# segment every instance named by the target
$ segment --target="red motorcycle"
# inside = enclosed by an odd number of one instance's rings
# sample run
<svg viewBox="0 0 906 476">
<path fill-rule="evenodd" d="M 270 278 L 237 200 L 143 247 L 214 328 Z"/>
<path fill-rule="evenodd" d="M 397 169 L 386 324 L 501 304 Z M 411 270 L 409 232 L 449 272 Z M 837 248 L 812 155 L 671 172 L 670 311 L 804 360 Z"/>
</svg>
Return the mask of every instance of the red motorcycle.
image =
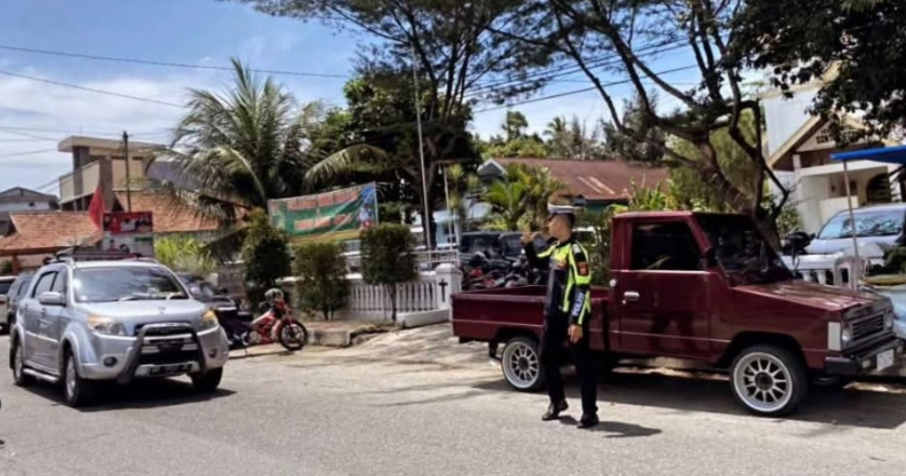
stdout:
<svg viewBox="0 0 906 476">
<path fill-rule="evenodd" d="M 290 307 L 286 304 L 281 291 L 274 289 L 265 294 L 269 305 L 266 312 L 251 322 L 241 337 L 243 345 L 248 346 L 274 343 L 278 342 L 289 351 L 301 350 L 308 341 L 308 331 L 301 322 L 293 318 Z"/>
</svg>

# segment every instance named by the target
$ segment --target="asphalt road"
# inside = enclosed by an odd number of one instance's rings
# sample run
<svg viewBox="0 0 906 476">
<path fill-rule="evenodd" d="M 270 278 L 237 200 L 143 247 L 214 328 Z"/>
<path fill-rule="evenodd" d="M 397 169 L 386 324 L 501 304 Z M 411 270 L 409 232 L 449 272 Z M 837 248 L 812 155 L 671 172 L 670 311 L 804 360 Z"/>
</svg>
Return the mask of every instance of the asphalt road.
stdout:
<svg viewBox="0 0 906 476">
<path fill-rule="evenodd" d="M 794 418 L 780 421 L 744 415 L 733 401 L 725 382 L 636 373 L 618 374 L 601 387 L 600 404 L 603 423 L 596 431 L 581 431 L 568 424 L 540 421 L 546 397 L 508 391 L 495 368 L 482 364 L 441 365 L 384 360 L 392 357 L 386 348 L 370 357 L 367 352 L 308 350 L 294 356 L 275 355 L 231 361 L 220 393 L 207 398 L 195 395 L 185 381 L 166 381 L 107 391 L 97 406 L 81 411 L 62 406 L 57 389 L 44 385 L 22 390 L 10 384 L 7 338 L 0 338 L 0 436 L 7 444 L 0 452 L 0 475 L 257 475 L 543 475 L 562 474 L 707 476 L 754 475 L 902 475 L 906 469 L 906 390 L 849 390 L 814 395 Z M 573 386 L 570 415 L 577 417 L 578 399 Z M 480 352 L 466 347 L 460 352 Z"/>
</svg>

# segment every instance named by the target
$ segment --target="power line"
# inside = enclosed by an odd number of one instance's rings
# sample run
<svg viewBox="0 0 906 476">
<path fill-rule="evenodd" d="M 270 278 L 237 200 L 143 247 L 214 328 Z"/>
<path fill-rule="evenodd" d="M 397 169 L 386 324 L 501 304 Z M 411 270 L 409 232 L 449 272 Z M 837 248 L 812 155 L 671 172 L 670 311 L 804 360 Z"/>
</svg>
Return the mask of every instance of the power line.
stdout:
<svg viewBox="0 0 906 476">
<path fill-rule="evenodd" d="M 0 44 L 0 49 L 5 50 L 34 54 L 38 54 L 85 59 L 103 61 L 140 64 L 145 65 L 192 69 L 223 71 L 234 71 L 234 67 L 215 65 L 202 65 L 164 61 L 159 61 L 131 58 L 116 57 L 47 50 Z M 250 69 L 250 71 L 261 73 L 283 75 L 311 77 L 336 78 L 348 78 L 348 75 L 294 71 L 258 69 Z"/>
<path fill-rule="evenodd" d="M 24 152 L 11 153 L 5 154 L 0 154 L 0 158 L 14 157 L 30 155 L 53 152 L 58 152 L 57 149 L 44 149 L 40 150 L 36 150 Z"/>
<path fill-rule="evenodd" d="M 0 127 L 0 133 L 4 133 L 17 135 L 27 137 L 34 139 L 53 141 L 57 140 L 55 139 L 19 131 L 15 128 Z"/>
<path fill-rule="evenodd" d="M 155 99 L 147 98 L 121 93 L 92 88 L 48 79 L 0 70 L 0 74 L 34 81 L 86 91 L 140 101 L 179 108 L 183 108 L 183 105 L 168 102 Z"/>
</svg>

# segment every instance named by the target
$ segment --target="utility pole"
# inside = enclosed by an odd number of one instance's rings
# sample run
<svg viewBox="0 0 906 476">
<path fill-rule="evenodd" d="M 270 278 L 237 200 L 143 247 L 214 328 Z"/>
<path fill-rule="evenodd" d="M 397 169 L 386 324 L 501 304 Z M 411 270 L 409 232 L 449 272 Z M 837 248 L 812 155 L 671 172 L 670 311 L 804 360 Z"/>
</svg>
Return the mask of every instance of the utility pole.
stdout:
<svg viewBox="0 0 906 476">
<path fill-rule="evenodd" d="M 428 204 L 428 194 L 424 158 L 422 127 L 420 110 L 419 85 L 417 75 L 417 65 L 414 45 L 412 51 L 412 68 L 414 91 L 415 106 L 417 118 L 417 129 L 421 176 L 423 197 L 424 216 L 423 217 L 423 231 L 425 236 L 426 250 L 432 251 L 431 234 L 429 227 L 431 223 L 430 217 L 431 211 Z"/>
<path fill-rule="evenodd" d="M 127 211 L 131 213 L 131 185 L 130 168 L 129 145 L 129 137 L 126 131 L 124 131 L 123 134 L 124 151 L 125 159 L 126 183 Z"/>
</svg>

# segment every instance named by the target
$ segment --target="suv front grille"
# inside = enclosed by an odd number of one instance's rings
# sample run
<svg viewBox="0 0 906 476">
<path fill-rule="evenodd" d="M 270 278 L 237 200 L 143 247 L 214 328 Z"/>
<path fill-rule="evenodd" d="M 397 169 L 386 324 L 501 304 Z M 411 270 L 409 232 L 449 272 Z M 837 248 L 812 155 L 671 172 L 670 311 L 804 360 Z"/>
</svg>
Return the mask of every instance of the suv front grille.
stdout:
<svg viewBox="0 0 906 476">
<path fill-rule="evenodd" d="M 166 323 L 169 325 L 165 327 L 152 327 L 145 333 L 146 337 L 157 336 L 164 336 L 182 334 L 190 332 L 191 327 L 189 323 L 185 322 L 176 322 L 172 323 Z M 155 324 L 139 324 L 135 326 L 134 335 L 138 336 L 143 328 Z"/>
</svg>

